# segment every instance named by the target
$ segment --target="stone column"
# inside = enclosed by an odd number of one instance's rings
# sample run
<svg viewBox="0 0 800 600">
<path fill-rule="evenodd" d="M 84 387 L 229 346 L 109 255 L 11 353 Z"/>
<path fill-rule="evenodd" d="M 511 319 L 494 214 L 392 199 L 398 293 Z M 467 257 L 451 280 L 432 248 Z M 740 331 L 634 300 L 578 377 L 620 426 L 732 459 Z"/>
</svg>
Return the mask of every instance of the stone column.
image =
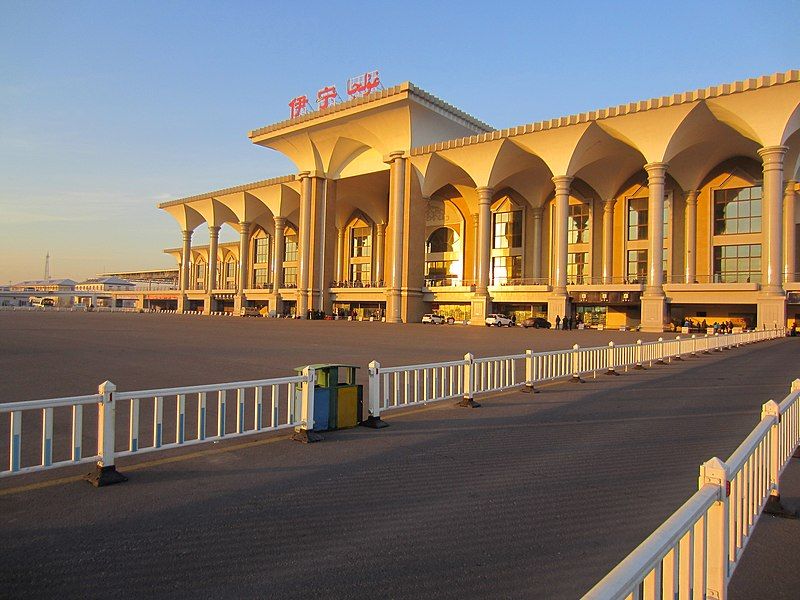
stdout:
<svg viewBox="0 0 800 600">
<path fill-rule="evenodd" d="M 275 229 L 273 258 L 274 262 L 273 269 L 273 293 L 277 294 L 283 285 L 283 263 L 285 259 L 285 233 L 286 221 L 285 217 L 279 216 L 273 216 Z"/>
<path fill-rule="evenodd" d="M 250 223 L 244 221 L 239 223 L 240 229 L 240 249 L 239 266 L 238 293 L 241 294 L 249 286 L 249 245 Z"/>
<path fill-rule="evenodd" d="M 336 279 L 339 281 L 343 281 L 347 280 L 347 276 L 345 272 L 345 233 L 346 227 L 337 227 L 337 249 L 336 272 Z"/>
<path fill-rule="evenodd" d="M 572 177 L 566 176 L 557 176 L 552 179 L 555 186 L 555 197 L 553 255 L 553 291 L 555 295 L 566 296 L 568 247 L 568 217 L 570 188 Z"/>
<path fill-rule="evenodd" d="M 299 174 L 300 180 L 300 195 L 298 243 L 298 265 L 296 303 L 297 315 L 302 319 L 307 318 L 308 304 L 308 282 L 311 222 L 311 180 L 309 172 L 303 172 Z"/>
<path fill-rule="evenodd" d="M 795 273 L 796 269 L 796 251 L 795 247 L 796 241 L 795 209 L 796 195 L 795 191 L 796 181 L 790 180 L 786 182 L 784 198 L 784 265 L 783 269 L 784 273 L 784 282 L 795 282 L 797 278 Z"/>
<path fill-rule="evenodd" d="M 685 283 L 696 283 L 696 260 L 697 206 L 699 190 L 691 190 L 686 193 L 685 222 Z"/>
<path fill-rule="evenodd" d="M 402 151 L 396 151 L 389 154 L 390 170 L 390 194 L 389 201 L 391 232 L 391 238 L 390 242 L 391 254 L 390 274 L 387 295 L 387 310 L 386 321 L 392 323 L 398 323 L 402 321 L 401 292 L 402 282 L 404 225 L 405 203 L 405 160 Z"/>
<path fill-rule="evenodd" d="M 208 275 L 208 280 L 206 284 L 207 291 L 210 295 L 216 287 L 217 275 L 217 267 L 218 243 L 220 228 L 219 226 L 209 226 L 209 235 L 210 239 L 209 250 Z"/>
<path fill-rule="evenodd" d="M 476 294 L 484 296 L 488 295 L 488 287 L 490 278 L 491 262 L 491 229 L 492 225 L 491 204 L 494 191 L 492 188 L 484 187 L 477 188 L 478 198 L 478 229 Z"/>
<path fill-rule="evenodd" d="M 603 214 L 602 225 L 603 229 L 602 262 L 602 267 L 603 283 L 608 284 L 613 283 L 613 227 L 614 209 L 616 200 L 612 198 L 604 201 L 603 206 Z"/>
<path fill-rule="evenodd" d="M 543 207 L 532 208 L 531 210 L 533 221 L 532 256 L 532 273 L 535 283 L 541 283 L 542 273 L 542 221 Z"/>
<path fill-rule="evenodd" d="M 648 187 L 649 191 L 648 206 L 648 271 L 646 287 L 641 299 L 641 325 L 643 331 L 652 332 L 663 332 L 666 315 L 666 300 L 663 288 L 663 228 L 664 194 L 667 164 L 659 162 L 645 165 L 648 176 Z"/>
<path fill-rule="evenodd" d="M 373 245 L 375 254 L 374 257 L 374 270 L 373 285 L 378 284 L 384 280 L 384 263 L 385 241 L 386 223 L 377 223 L 375 227 L 376 237 L 375 242 Z"/>
<path fill-rule="evenodd" d="M 182 238 L 183 244 L 181 258 L 181 273 L 180 290 L 183 295 L 189 288 L 190 273 L 191 251 L 191 240 L 193 231 L 189 230 L 182 230 Z"/>
<path fill-rule="evenodd" d="M 473 240 L 473 259 L 471 267 L 472 284 L 476 284 L 479 276 L 478 262 L 479 250 L 478 252 L 479 242 L 479 214 L 474 212 L 471 216 L 473 228 L 472 238 Z"/>
<path fill-rule="evenodd" d="M 783 164 L 787 148 L 783 146 L 769 146 L 757 150 L 763 161 L 763 183 L 762 206 L 763 219 L 762 248 L 762 275 L 761 290 L 757 304 L 758 314 L 758 326 L 768 328 L 786 326 L 786 308 L 782 282 L 783 218 L 784 187 L 783 176 Z"/>
</svg>

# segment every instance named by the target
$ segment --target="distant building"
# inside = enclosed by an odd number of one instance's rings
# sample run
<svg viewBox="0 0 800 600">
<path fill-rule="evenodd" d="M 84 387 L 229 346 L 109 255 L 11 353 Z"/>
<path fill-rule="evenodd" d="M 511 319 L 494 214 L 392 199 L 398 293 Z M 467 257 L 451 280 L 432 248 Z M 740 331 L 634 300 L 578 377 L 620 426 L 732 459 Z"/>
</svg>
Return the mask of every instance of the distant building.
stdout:
<svg viewBox="0 0 800 600">
<path fill-rule="evenodd" d="M 19 282 L 10 286 L 9 290 L 13 292 L 49 292 L 72 291 L 76 290 L 76 281 L 69 279 L 49 279 L 47 280 L 32 280 Z"/>
<path fill-rule="evenodd" d="M 175 290 L 178 286 L 179 272 L 178 268 L 166 269 L 161 269 L 103 273 L 97 277 L 113 277 L 126 280 L 134 286 L 132 289 L 143 291 L 144 290 Z"/>
<path fill-rule="evenodd" d="M 129 291 L 134 289 L 134 284 L 127 280 L 118 277 L 110 276 L 101 276 L 99 277 L 91 278 L 75 285 L 74 289 L 77 291 Z"/>
</svg>

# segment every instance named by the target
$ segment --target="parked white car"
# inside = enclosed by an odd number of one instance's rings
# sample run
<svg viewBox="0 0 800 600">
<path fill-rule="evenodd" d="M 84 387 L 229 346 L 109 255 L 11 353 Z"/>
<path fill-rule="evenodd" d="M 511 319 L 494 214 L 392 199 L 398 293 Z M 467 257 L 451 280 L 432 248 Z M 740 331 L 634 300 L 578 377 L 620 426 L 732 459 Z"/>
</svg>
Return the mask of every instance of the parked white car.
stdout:
<svg viewBox="0 0 800 600">
<path fill-rule="evenodd" d="M 424 314 L 421 321 L 424 324 L 440 324 L 444 323 L 444 317 L 434 314 Z"/>
<path fill-rule="evenodd" d="M 494 326 L 498 327 L 505 326 L 511 327 L 515 325 L 510 318 L 502 314 L 491 314 L 485 318 L 485 323 L 487 327 Z"/>
</svg>

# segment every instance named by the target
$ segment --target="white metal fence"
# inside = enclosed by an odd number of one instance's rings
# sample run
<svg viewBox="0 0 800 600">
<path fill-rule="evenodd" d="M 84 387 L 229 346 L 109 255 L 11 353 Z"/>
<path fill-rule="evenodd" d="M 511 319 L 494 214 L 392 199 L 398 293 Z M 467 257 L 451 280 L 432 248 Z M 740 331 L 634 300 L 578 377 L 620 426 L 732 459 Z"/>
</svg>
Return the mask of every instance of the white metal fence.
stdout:
<svg viewBox="0 0 800 600">
<path fill-rule="evenodd" d="M 764 508 L 771 496 L 778 500 L 780 476 L 800 443 L 800 379 L 793 382 L 790 394 L 779 404 L 771 400 L 763 405 L 760 422 L 726 461 L 714 457 L 700 466 L 699 490 L 636 549 L 584 596 L 584 600 L 645 599 L 723 599 L 727 597 L 727 586 Z"/>
<path fill-rule="evenodd" d="M 403 366 L 385 367 L 373 360 L 369 365 L 368 409 L 372 419 L 379 419 L 382 412 L 462 396 L 467 400 L 472 400 L 476 394 L 501 391 L 522 384 L 534 391 L 535 385 L 558 379 L 569 378 L 579 382 L 582 375 L 602 373 L 616 374 L 618 369 L 641 368 L 646 364 L 663 363 L 755 342 L 785 336 L 785 329 L 755 331 L 723 335 L 694 335 L 672 339 L 618 345 L 611 342 L 607 346 L 582 348 L 576 344 L 572 349 L 534 353 L 531 349 L 522 353 L 496 357 L 476 358 L 469 352 L 462 360 Z"/>
<path fill-rule="evenodd" d="M 0 471 L 1 477 L 96 461 L 100 468 L 114 468 L 114 458 L 292 427 L 313 431 L 315 370 L 309 367 L 299 376 L 188 387 L 119 392 L 111 381 L 101 384 L 96 394 L 81 396 L 0 404 L 0 414 L 9 414 L 8 469 Z M 368 409 L 372 421 L 380 419 L 381 412 L 456 397 L 471 401 L 476 394 L 495 392 L 522 385 L 535 392 L 534 385 L 561 378 L 580 380 L 580 376 L 678 359 L 684 356 L 784 336 L 784 329 L 663 340 L 588 348 L 576 346 L 567 350 L 478 358 L 468 353 L 463 360 L 385 368 L 375 361 L 369 363 Z M 97 440 L 83 433 L 96 424 Z M 23 443 L 23 438 L 39 437 L 40 443 Z M 791 442 L 784 441 L 783 453 L 787 452 Z M 96 405 L 96 413 L 84 409 Z"/>
</svg>

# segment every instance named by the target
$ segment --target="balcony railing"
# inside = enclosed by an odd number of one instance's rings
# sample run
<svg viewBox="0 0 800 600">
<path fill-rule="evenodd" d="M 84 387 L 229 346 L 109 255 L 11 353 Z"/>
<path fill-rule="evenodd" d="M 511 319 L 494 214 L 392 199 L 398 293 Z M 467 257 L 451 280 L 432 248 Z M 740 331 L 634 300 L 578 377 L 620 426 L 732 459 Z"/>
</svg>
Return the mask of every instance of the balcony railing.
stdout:
<svg viewBox="0 0 800 600">
<path fill-rule="evenodd" d="M 385 288 L 385 281 L 379 280 L 374 282 L 357 280 L 346 280 L 342 281 L 332 281 L 330 284 L 330 288 Z"/>
</svg>

